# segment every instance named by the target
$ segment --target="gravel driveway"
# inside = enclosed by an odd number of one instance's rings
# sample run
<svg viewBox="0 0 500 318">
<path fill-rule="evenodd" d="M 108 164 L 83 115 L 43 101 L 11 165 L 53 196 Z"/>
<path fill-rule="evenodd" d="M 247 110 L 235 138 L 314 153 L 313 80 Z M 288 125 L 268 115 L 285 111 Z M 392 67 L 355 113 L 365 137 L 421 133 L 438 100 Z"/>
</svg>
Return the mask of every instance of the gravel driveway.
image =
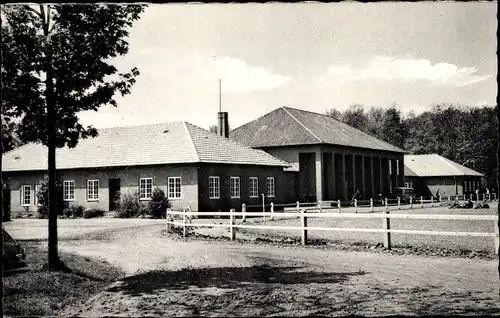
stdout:
<svg viewBox="0 0 500 318">
<path fill-rule="evenodd" d="M 499 282 L 496 261 L 450 258 L 439 258 L 325 250 L 293 246 L 185 240 L 173 235 L 162 235 L 164 221 L 99 219 L 95 220 L 63 220 L 59 221 L 61 238 L 59 249 L 92 257 L 101 257 L 125 270 L 130 276 L 110 286 L 99 294 L 65 311 L 60 315 L 99 316 L 105 315 L 124 316 L 160 315 L 165 316 L 204 315 L 208 316 L 315 315 L 337 316 L 342 315 L 379 315 L 484 314 L 489 315 L 500 314 L 498 295 Z M 16 220 L 4 225 L 18 239 L 45 239 L 47 222 L 43 220 Z"/>
</svg>

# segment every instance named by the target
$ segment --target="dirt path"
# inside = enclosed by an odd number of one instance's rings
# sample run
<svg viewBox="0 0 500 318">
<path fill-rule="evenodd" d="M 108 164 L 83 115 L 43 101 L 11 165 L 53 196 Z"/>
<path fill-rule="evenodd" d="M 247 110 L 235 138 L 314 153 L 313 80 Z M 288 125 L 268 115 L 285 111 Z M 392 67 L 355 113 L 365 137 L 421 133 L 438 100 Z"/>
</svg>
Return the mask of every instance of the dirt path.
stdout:
<svg viewBox="0 0 500 318">
<path fill-rule="evenodd" d="M 498 299 L 498 275 L 496 269 L 496 261 L 387 255 L 364 252 L 352 252 L 334 251 L 288 246 L 281 246 L 205 241 L 184 241 L 175 237 L 163 237 L 159 235 L 164 226 L 152 224 L 134 228 L 124 228 L 119 231 L 110 231 L 108 236 L 89 234 L 86 240 L 61 242 L 60 249 L 93 257 L 104 257 L 111 263 L 121 266 L 130 276 L 83 303 L 61 314 L 66 315 L 100 316 L 104 315 L 125 316 L 161 315 L 166 316 L 204 315 L 209 316 L 314 315 L 386 315 L 393 314 L 416 315 L 447 314 L 500 314 L 500 303 Z"/>
</svg>

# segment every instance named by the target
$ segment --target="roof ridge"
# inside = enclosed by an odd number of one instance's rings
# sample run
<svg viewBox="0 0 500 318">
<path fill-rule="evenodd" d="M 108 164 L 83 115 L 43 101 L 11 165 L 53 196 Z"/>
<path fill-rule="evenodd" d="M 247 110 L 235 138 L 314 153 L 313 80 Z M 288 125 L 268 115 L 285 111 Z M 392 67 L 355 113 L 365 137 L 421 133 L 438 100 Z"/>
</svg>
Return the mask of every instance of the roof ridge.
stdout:
<svg viewBox="0 0 500 318">
<path fill-rule="evenodd" d="M 314 137 L 321 143 L 323 143 L 323 141 L 316 135 L 306 126 L 301 122 L 287 110 L 285 106 L 281 107 L 284 111 L 298 123 L 304 128 Z"/>
<path fill-rule="evenodd" d="M 458 170 L 458 172 L 462 175 L 466 175 L 465 172 L 462 171 L 456 167 L 456 166 L 452 164 L 455 163 L 465 168 L 470 169 L 466 167 L 460 164 L 461 163 L 454 162 L 447 158 L 438 154 L 435 154 L 438 156 L 443 160 L 450 166 L 452 166 L 454 170 Z M 470 170 L 472 170 L 471 168 Z"/>
<path fill-rule="evenodd" d="M 190 123 L 188 123 L 184 121 L 183 124 L 184 127 L 188 136 L 190 142 L 196 158 L 197 162 L 200 162 L 200 157 L 195 144 L 192 138 L 191 133 L 187 126 Z"/>
<path fill-rule="evenodd" d="M 123 126 L 109 127 L 101 128 L 97 128 L 98 131 L 105 130 L 109 130 L 126 128 L 130 128 L 147 127 L 164 125 L 177 124 L 181 124 L 185 122 L 186 121 L 177 121 L 173 122 L 167 122 L 161 123 L 147 124 L 133 125 Z"/>
</svg>

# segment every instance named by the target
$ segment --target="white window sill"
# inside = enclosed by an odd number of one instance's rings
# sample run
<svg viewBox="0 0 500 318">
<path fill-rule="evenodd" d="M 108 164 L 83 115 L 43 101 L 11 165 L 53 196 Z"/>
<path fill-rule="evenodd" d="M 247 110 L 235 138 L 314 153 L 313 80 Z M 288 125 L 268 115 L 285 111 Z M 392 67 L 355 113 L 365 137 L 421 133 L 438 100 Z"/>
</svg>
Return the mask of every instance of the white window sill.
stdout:
<svg viewBox="0 0 500 318">
<path fill-rule="evenodd" d="M 242 197 L 238 196 L 235 196 L 233 197 L 232 195 L 231 199 L 239 199 Z"/>
<path fill-rule="evenodd" d="M 151 198 L 141 198 L 138 200 L 143 201 L 150 201 L 153 199 Z"/>
<path fill-rule="evenodd" d="M 87 199 L 88 202 L 97 202 L 100 200 L 98 199 Z"/>
<path fill-rule="evenodd" d="M 29 207 L 32 205 L 30 204 L 23 204 L 20 206 L 25 207 Z"/>
<path fill-rule="evenodd" d="M 74 199 L 65 199 L 62 201 L 67 202 L 72 202 L 76 200 Z"/>
<path fill-rule="evenodd" d="M 220 199 L 220 197 L 209 197 L 209 199 L 214 200 Z"/>
<path fill-rule="evenodd" d="M 180 200 L 183 198 L 181 197 L 169 197 L 166 199 L 171 200 Z"/>
<path fill-rule="evenodd" d="M 250 198 L 260 198 L 257 196 L 250 196 Z"/>
</svg>

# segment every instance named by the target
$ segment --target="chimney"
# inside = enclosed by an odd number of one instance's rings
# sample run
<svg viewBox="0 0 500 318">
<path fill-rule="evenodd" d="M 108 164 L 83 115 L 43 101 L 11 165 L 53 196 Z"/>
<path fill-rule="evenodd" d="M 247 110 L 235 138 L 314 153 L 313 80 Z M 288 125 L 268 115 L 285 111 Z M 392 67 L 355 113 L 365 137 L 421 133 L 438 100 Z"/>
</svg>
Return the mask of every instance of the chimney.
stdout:
<svg viewBox="0 0 500 318">
<path fill-rule="evenodd" d="M 226 138 L 229 138 L 229 134 L 228 117 L 228 113 L 226 112 L 218 112 L 218 130 L 217 132 L 219 136 L 222 136 Z"/>
</svg>

